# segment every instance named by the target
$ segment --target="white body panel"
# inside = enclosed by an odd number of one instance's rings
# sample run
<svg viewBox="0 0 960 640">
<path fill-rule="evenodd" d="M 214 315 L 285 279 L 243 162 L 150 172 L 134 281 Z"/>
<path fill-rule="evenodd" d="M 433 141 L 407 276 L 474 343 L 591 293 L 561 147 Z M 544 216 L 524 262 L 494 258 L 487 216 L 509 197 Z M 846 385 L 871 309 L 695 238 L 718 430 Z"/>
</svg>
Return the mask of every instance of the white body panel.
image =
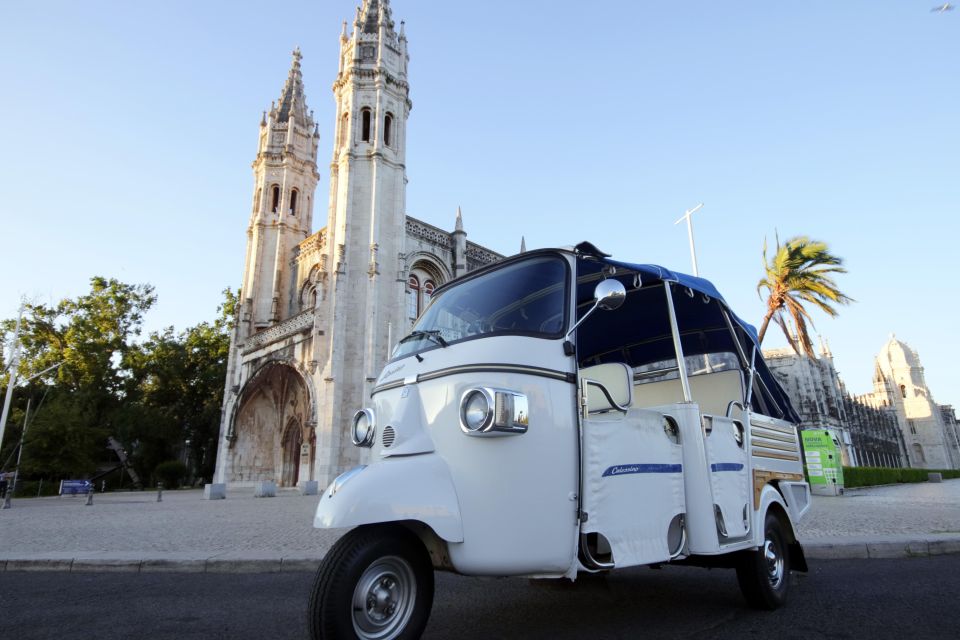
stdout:
<svg viewBox="0 0 960 640">
<path fill-rule="evenodd" d="M 394 387 L 375 392 L 372 403 L 378 427 L 369 467 L 350 481 L 333 498 L 321 500 L 314 526 L 327 527 L 412 519 L 434 526 L 430 511 L 438 506 L 435 488 L 425 487 L 426 474 L 439 475 L 435 470 L 419 472 L 408 482 L 402 473 L 416 468 L 419 458 L 441 459 L 458 506 L 462 537 L 448 520 L 449 504 L 443 503 L 444 532 L 437 533 L 448 542 L 449 557 L 457 572 L 476 575 L 566 575 L 576 563 L 578 442 L 575 386 L 570 371 L 572 359 L 564 355 L 561 341 L 512 336 L 477 339 L 421 353 L 423 363 L 411 357 L 388 365 L 378 381 L 380 387 Z M 469 437 L 460 428 L 459 399 L 474 386 L 507 389 L 526 395 L 529 402 L 529 422 L 527 433 L 487 437 Z M 368 507 L 339 506 L 339 502 L 364 502 L 385 492 L 393 498 Z M 386 424 L 393 426 L 396 436 L 391 447 L 383 447 L 381 435 Z M 400 515 L 394 506 L 398 502 L 407 505 Z M 368 474 L 377 484 L 360 482 Z"/>
<path fill-rule="evenodd" d="M 665 433 L 665 419 L 660 412 L 631 408 L 627 414 L 617 411 L 590 416 L 583 422 L 583 510 L 589 515 L 581 528 L 584 533 L 601 533 L 609 543 L 616 568 L 667 561 L 676 549 L 669 546 L 670 527 L 675 517 L 686 511 L 681 448 Z M 679 546 L 680 539 L 677 535 L 673 546 Z"/>
<path fill-rule="evenodd" d="M 714 508 L 719 510 L 726 536 L 720 542 L 725 544 L 747 536 L 750 532 L 752 491 L 751 475 L 746 437 L 742 423 L 728 418 L 716 416 L 706 416 L 703 421 L 711 425 L 710 432 L 705 434 L 705 444 L 711 482 L 711 491 Z"/>
<path fill-rule="evenodd" d="M 368 466 L 345 482 L 331 496 L 331 489 L 339 484 L 337 480 L 322 494 L 314 519 L 314 526 L 318 528 L 345 528 L 375 522 L 391 522 L 407 520 L 419 521 L 431 527 L 440 537 L 449 542 L 462 542 L 464 538 L 458 501 L 446 463 L 436 455 L 399 457 L 383 463 Z"/>
</svg>

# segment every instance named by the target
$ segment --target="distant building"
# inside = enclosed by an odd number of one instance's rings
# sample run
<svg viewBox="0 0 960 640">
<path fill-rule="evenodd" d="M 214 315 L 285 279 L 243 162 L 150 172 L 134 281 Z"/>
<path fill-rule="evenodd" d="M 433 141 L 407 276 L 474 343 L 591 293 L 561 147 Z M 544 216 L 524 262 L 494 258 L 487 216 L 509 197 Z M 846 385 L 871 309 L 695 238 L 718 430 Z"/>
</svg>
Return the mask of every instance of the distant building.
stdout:
<svg viewBox="0 0 960 640">
<path fill-rule="evenodd" d="M 836 371 L 830 349 L 822 344 L 819 358 L 800 355 L 790 348 L 764 351 L 764 358 L 787 392 L 802 419 L 801 427 L 834 428 L 841 436 L 845 464 L 856 466 L 909 467 L 936 469 L 960 468 L 960 429 L 952 406 L 936 404 L 926 383 L 918 355 L 907 345 L 892 337 L 876 358 L 873 392 L 861 395 L 851 395 Z"/>
<path fill-rule="evenodd" d="M 936 469 L 960 468 L 960 440 L 958 436 L 955 417 L 952 407 L 936 404 L 925 380 L 924 371 L 917 353 L 905 343 L 892 336 L 876 358 L 873 392 L 862 397 L 876 407 L 891 407 L 896 413 L 905 444 L 910 467 Z"/>
<path fill-rule="evenodd" d="M 316 186 L 321 176 L 318 168 L 319 128 L 306 104 L 298 49 L 279 99 L 260 120 L 245 265 L 237 325 L 231 341 L 215 481 L 236 485 L 268 480 L 285 487 L 316 480 L 322 488 L 341 472 L 361 461 L 364 452 L 351 444 L 349 429 L 353 413 L 364 406 L 394 343 L 406 334 L 439 285 L 504 257 L 469 241 L 458 208 L 453 231 L 449 232 L 406 215 L 406 124 L 410 109 L 407 41 L 402 23 L 395 25 L 388 0 L 363 0 L 349 33 L 345 22 L 339 43 L 338 72 L 333 85 L 336 113 L 331 142 L 330 187 L 326 226 L 315 232 L 312 219 Z"/>
<path fill-rule="evenodd" d="M 801 428 L 828 428 L 836 431 L 841 441 L 844 466 L 906 467 L 897 417 L 892 409 L 873 406 L 868 402 L 849 394 L 834 365 L 832 354 L 824 343 L 819 357 L 812 358 L 804 354 L 798 354 L 791 348 L 764 351 L 765 360 L 788 394 L 801 418 Z"/>
</svg>

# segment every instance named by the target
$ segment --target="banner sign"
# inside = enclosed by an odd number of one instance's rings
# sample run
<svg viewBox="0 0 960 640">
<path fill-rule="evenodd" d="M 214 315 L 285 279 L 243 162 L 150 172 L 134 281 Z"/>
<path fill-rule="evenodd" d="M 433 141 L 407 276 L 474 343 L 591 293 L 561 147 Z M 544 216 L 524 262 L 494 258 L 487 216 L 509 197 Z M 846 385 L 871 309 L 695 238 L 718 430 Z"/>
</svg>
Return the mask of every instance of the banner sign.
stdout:
<svg viewBox="0 0 960 640">
<path fill-rule="evenodd" d="M 71 495 L 86 494 L 93 486 L 91 480 L 62 480 L 60 484 L 60 495 Z"/>
</svg>

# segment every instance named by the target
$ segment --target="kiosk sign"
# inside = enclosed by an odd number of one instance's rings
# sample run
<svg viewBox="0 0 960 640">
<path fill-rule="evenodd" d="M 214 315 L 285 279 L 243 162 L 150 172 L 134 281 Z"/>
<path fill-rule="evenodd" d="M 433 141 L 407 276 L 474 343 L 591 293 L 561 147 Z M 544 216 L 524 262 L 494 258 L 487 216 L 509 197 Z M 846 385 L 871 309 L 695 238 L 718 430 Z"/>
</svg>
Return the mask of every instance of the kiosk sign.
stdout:
<svg viewBox="0 0 960 640">
<path fill-rule="evenodd" d="M 833 431 L 825 429 L 802 430 L 801 434 L 805 456 L 805 465 L 812 493 L 816 494 L 837 496 L 842 494 L 844 484 L 839 440 Z"/>
</svg>

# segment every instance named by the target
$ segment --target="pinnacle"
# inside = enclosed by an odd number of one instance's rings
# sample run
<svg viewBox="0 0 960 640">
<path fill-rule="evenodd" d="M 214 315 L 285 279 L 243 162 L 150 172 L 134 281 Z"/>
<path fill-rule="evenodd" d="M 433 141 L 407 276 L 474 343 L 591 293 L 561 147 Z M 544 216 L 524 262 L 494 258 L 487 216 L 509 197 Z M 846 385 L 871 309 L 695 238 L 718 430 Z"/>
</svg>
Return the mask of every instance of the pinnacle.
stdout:
<svg viewBox="0 0 960 640">
<path fill-rule="evenodd" d="M 382 23 L 388 31 L 393 31 L 393 23 L 389 4 L 389 0 L 363 0 L 362 6 L 358 10 L 358 21 L 363 33 L 373 34 L 377 33 Z"/>
<path fill-rule="evenodd" d="M 292 117 L 301 123 L 307 123 L 307 110 L 300 65 L 302 54 L 298 45 L 292 52 L 292 62 L 288 77 L 283 88 L 276 112 L 276 120 L 281 123 L 286 122 Z"/>
</svg>

